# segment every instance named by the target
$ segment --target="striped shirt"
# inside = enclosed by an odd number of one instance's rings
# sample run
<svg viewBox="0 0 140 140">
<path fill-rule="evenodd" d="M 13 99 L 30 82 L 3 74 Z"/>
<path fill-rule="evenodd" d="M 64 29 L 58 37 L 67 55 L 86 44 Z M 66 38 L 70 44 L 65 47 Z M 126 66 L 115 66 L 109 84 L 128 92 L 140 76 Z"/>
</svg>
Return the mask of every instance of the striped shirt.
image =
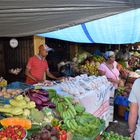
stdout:
<svg viewBox="0 0 140 140">
<path fill-rule="evenodd" d="M 28 62 L 27 67 L 30 71 L 31 75 L 36 79 L 41 81 L 44 80 L 44 75 L 47 70 L 48 72 L 48 61 L 47 63 L 46 59 L 44 59 L 37 55 L 36 55 L 32 57 L 31 57 Z M 34 84 L 37 82 L 33 80 L 27 76 L 26 79 L 26 83 L 30 84 Z"/>
</svg>

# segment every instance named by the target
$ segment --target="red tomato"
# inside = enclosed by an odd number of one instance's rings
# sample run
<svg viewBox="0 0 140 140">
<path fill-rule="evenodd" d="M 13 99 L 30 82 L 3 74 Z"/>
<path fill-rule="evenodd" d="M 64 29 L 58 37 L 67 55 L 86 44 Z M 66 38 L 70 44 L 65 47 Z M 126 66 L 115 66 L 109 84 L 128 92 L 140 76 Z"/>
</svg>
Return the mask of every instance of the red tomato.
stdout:
<svg viewBox="0 0 140 140">
<path fill-rule="evenodd" d="M 66 140 L 67 138 L 67 132 L 65 130 L 61 130 L 60 133 L 59 140 Z"/>
<path fill-rule="evenodd" d="M 62 134 L 59 136 L 59 140 L 66 140 L 67 139 L 67 135 L 66 134 Z"/>
<path fill-rule="evenodd" d="M 21 138 L 24 138 L 26 134 L 26 132 L 24 130 L 21 135 Z"/>
<path fill-rule="evenodd" d="M 68 133 L 64 130 L 60 130 L 62 131 L 59 133 L 63 134 L 67 134 Z"/>
</svg>

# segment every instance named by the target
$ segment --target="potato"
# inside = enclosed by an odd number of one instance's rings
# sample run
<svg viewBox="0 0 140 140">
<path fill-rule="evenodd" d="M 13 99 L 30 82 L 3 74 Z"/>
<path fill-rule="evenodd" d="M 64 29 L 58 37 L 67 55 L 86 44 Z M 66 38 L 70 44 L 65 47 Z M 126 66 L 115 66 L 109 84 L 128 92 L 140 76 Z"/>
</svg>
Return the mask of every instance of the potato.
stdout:
<svg viewBox="0 0 140 140">
<path fill-rule="evenodd" d="M 18 93 L 16 91 L 12 91 L 11 94 L 12 95 L 16 95 Z"/>
<path fill-rule="evenodd" d="M 20 94 L 22 92 L 19 88 L 17 91 L 16 89 L 17 94 Z"/>
<path fill-rule="evenodd" d="M 11 94 L 12 90 L 11 89 L 7 89 L 7 93 L 10 94 Z"/>
</svg>

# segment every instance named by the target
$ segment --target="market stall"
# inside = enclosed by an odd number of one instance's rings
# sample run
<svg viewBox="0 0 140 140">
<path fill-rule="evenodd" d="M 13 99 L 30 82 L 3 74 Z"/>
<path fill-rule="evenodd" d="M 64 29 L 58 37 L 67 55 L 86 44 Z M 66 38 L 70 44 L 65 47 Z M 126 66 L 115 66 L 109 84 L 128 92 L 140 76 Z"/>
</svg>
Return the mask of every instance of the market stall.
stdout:
<svg viewBox="0 0 140 140">
<path fill-rule="evenodd" d="M 13 89 L 10 84 L 10 88 L 5 89 L 5 87 L 1 92 L 1 93 L 9 96 L 11 98 L 7 98 L 7 101 L 0 98 L 2 102 L 0 107 L 1 117 L 1 121 L 2 129 L 0 132 L 0 138 L 22 139 L 24 138 L 37 140 L 40 139 L 44 140 L 49 139 L 53 139 L 66 140 L 67 134 L 69 132 L 71 132 L 70 137 L 72 139 L 81 139 L 81 137 L 85 139 L 94 139 L 104 130 L 105 126 L 104 121 L 100 119 L 93 116 L 92 114 L 85 112 L 85 108 L 80 104 L 76 102 L 69 96 L 64 96 L 57 94 L 56 90 L 52 89 L 45 90 L 41 89 L 34 89 L 30 87 L 29 88 L 27 84 L 25 89 L 25 84 L 20 83 L 20 86 L 16 84 Z M 16 132 L 12 132 L 15 128 Z M 11 131 L 11 135 L 7 134 Z M 23 88 L 19 89 L 20 87 L 24 87 L 24 91 Z M 28 87 L 28 91 L 27 88 Z"/>
<path fill-rule="evenodd" d="M 55 86 L 47 87 L 40 84 L 37 84 L 36 87 L 40 85 L 42 89 L 50 89 L 48 88 L 54 89 L 61 95 L 68 96 L 72 96 L 76 102 L 78 102 L 84 106 L 87 112 L 91 113 L 92 114 L 97 117 L 101 118 L 101 119 L 105 120 L 106 124 L 106 128 L 108 126 L 110 121 L 113 121 L 113 111 L 110 110 L 110 97 L 113 97 L 114 95 L 114 90 L 115 90 L 112 84 L 104 77 L 88 76 L 86 74 L 84 75 L 78 76 L 76 77 L 56 85 Z M 39 86 L 38 88 L 40 88 Z"/>
<path fill-rule="evenodd" d="M 0 112 L 2 113 L 1 118 L 5 122 L 1 125 L 8 127 L 2 131 L 2 137 L 12 137 L 3 134 L 7 133 L 7 129 L 12 125 L 20 126 L 21 122 L 25 122 L 26 126 L 25 125 L 21 126 L 24 130 L 23 132 L 23 136 L 29 139 L 44 139 L 40 137 L 42 136 L 52 138 L 63 140 L 61 135 L 69 140 L 89 140 L 98 139 L 97 135 L 98 137 L 109 126 L 109 122 L 113 121 L 113 101 L 111 104 L 111 99 L 114 98 L 114 93 L 115 89 L 112 83 L 108 81 L 105 76 L 98 76 L 98 67 L 104 60 L 103 56 L 93 55 L 89 53 L 84 53 L 81 55 L 79 54 L 76 59 L 72 62 L 70 62 L 74 69 L 82 69 L 77 76 L 73 77 L 68 77 L 61 81 L 51 81 L 47 80 L 42 83 L 38 83 L 34 85 L 29 85 L 24 83 L 16 82 L 12 83 L 7 86 L 4 84 L 0 84 L 5 87 L 3 87 L 0 93 L 0 104 L 1 102 Z M 127 81 L 132 81 L 132 76 L 136 76 L 137 73 L 129 72 L 129 77 L 127 77 Z M 109 137 L 114 137 L 112 133 L 111 134 L 105 133 L 102 138 Z M 1 79 L 2 83 L 5 83 L 5 79 Z M 52 134 L 52 131 L 55 131 L 55 134 Z M 7 125 L 10 121 L 10 125 Z M 88 74 L 81 74 L 86 73 Z"/>
</svg>

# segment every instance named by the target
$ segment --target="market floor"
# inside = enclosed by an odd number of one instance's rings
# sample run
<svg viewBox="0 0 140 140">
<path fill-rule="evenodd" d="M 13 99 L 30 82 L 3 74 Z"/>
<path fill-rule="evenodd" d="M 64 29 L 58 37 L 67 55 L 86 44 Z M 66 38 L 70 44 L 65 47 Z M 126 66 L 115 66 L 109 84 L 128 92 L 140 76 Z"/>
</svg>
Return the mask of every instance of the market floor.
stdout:
<svg viewBox="0 0 140 140">
<path fill-rule="evenodd" d="M 120 119 L 119 118 L 118 123 L 110 123 L 110 125 L 107 129 L 108 132 L 112 131 L 121 135 L 125 136 L 129 136 L 128 129 L 128 122 L 123 120 L 124 119 Z"/>
</svg>

